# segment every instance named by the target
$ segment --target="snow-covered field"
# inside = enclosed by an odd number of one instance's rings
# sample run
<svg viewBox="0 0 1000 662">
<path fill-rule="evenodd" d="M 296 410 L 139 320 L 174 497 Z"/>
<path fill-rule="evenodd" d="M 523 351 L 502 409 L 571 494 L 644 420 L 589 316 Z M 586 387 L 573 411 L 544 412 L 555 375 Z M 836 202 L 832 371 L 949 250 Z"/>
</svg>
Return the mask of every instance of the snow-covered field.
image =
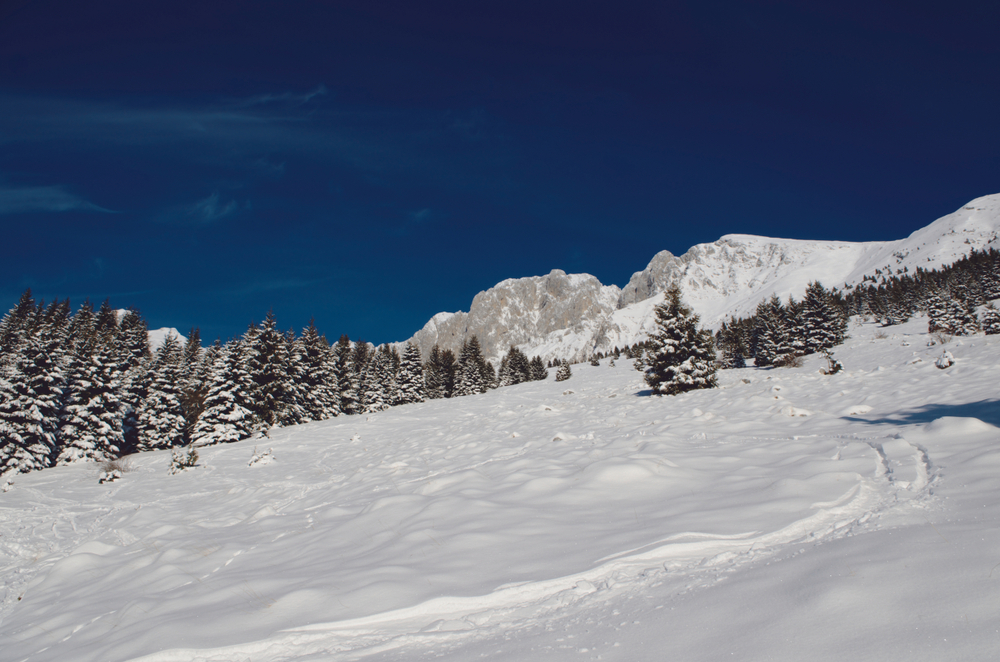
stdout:
<svg viewBox="0 0 1000 662">
<path fill-rule="evenodd" d="M 0 660 L 213 661 L 493 659 L 526 660 L 983 660 L 995 658 L 1000 645 L 1000 336 L 954 339 L 945 346 L 957 361 L 944 371 L 933 366 L 943 346 L 929 346 L 924 319 L 899 327 L 852 326 L 852 338 L 836 352 L 845 372 L 824 377 L 819 357 L 796 369 L 724 371 L 719 389 L 669 398 L 650 397 L 639 375 L 622 359 L 617 367 L 577 365 L 570 381 L 530 383 L 475 396 L 276 430 L 269 439 L 203 449 L 198 468 L 168 476 L 168 452 L 133 456 L 134 470 L 112 484 L 99 485 L 94 465 L 60 467 L 18 477 L 0 499 Z M 273 461 L 247 466 L 255 448 L 273 448 Z"/>
</svg>

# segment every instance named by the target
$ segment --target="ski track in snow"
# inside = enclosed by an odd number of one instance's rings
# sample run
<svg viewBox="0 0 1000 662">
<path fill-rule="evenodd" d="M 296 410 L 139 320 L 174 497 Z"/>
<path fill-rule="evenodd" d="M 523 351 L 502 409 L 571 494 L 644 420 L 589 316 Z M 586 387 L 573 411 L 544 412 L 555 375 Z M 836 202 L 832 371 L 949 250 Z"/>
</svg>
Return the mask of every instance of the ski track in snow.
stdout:
<svg viewBox="0 0 1000 662">
<path fill-rule="evenodd" d="M 721 388 L 670 398 L 648 397 L 639 374 L 623 359 L 616 368 L 576 365 L 571 381 L 528 384 L 461 399 L 432 402 L 272 431 L 272 438 L 201 449 L 200 467 L 167 477 L 168 453 L 134 455 L 135 471 L 108 485 L 98 485 L 95 466 L 76 465 L 18 477 L 11 491 L 0 495 L 0 639 L 9 660 L 281 661 L 373 658 L 477 650 L 475 643 L 541 635 L 559 623 L 580 625 L 652 591 L 679 600 L 762 564 L 779 563 L 823 544 L 896 526 L 943 507 L 935 492 L 942 476 L 933 448 L 910 438 L 904 412 L 938 400 L 941 390 L 958 378 L 967 386 L 955 405 L 991 391 L 995 338 L 965 338 L 958 365 L 944 372 L 932 366 L 940 347 L 927 347 L 921 319 L 879 339 L 873 326 L 853 327 L 854 338 L 836 353 L 848 369 L 834 377 L 819 376 L 820 357 L 795 370 L 742 370 L 721 372 Z M 246 467 L 254 448 L 275 451 L 273 463 Z M 981 360 L 960 360 L 978 349 Z"/>
</svg>

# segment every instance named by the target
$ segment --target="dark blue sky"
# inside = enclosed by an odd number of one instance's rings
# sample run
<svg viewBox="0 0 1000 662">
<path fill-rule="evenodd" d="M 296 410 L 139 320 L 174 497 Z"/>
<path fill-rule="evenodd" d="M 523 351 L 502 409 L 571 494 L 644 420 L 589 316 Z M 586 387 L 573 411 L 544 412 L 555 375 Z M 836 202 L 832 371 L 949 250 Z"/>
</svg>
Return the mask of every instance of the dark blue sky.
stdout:
<svg viewBox="0 0 1000 662">
<path fill-rule="evenodd" d="M 467 309 L 473 295 L 505 278 L 538 275 L 557 267 L 622 285 L 660 249 L 680 252 L 733 232 L 809 239 L 879 240 L 900 238 L 979 195 L 1000 192 L 1000 10 L 988 1 L 917 9 L 911 3 L 697 2 L 215 2 L 71 2 L 64 0 L 2 0 L 0 15 L 0 304 L 6 311 L 29 285 L 38 297 L 103 300 L 140 309 L 152 326 L 200 327 L 205 340 L 235 336 L 273 307 L 282 326 L 300 329 L 314 315 L 321 332 L 380 342 L 407 338 L 437 311 Z"/>
</svg>

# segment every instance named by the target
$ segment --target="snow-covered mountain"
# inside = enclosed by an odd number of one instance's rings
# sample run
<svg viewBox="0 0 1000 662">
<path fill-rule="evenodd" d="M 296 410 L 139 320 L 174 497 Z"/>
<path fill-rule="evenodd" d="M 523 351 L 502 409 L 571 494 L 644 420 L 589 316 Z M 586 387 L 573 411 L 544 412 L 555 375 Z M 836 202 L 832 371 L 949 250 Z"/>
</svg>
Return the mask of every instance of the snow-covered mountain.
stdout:
<svg viewBox="0 0 1000 662">
<path fill-rule="evenodd" d="M 154 353 L 164 341 L 168 335 L 174 335 L 182 345 L 188 339 L 175 328 L 167 327 L 157 329 L 147 331 L 149 346 Z M 128 311 L 127 309 L 116 309 L 115 313 L 120 324 L 122 319 Z"/>
<path fill-rule="evenodd" d="M 457 352 L 465 338 L 478 335 L 486 356 L 497 361 L 510 345 L 546 359 L 563 357 L 581 361 L 595 352 L 626 346 L 644 339 L 653 324 L 653 309 L 671 283 L 678 282 L 687 302 L 701 316 L 704 324 L 716 328 L 726 317 L 751 315 L 759 302 L 773 295 L 801 297 L 810 281 L 818 280 L 828 287 L 852 287 L 866 278 L 949 265 L 972 250 L 1000 245 L 1000 193 L 979 198 L 901 240 L 882 242 L 811 241 L 728 234 L 715 242 L 696 245 L 679 257 L 665 251 L 656 254 L 645 269 L 634 274 L 624 288 L 602 285 L 595 277 L 585 274 L 568 275 L 556 269 L 547 276 L 506 280 L 475 297 L 468 313 L 439 313 L 412 338 L 425 357 L 435 343 Z"/>
<path fill-rule="evenodd" d="M 169 328 L 165 327 L 163 328 L 148 331 L 149 344 L 151 351 L 156 351 L 164 342 L 168 335 L 172 335 L 176 337 L 179 343 L 184 344 L 188 339 L 180 333 L 176 328 Z"/>
</svg>

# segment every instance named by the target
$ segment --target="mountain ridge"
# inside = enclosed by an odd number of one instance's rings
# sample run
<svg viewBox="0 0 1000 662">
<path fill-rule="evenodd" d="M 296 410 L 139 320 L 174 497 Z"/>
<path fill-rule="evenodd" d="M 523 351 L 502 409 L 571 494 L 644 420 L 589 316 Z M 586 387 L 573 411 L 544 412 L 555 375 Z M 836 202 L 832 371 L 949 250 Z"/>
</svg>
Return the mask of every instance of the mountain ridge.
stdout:
<svg viewBox="0 0 1000 662">
<path fill-rule="evenodd" d="M 567 274 L 557 268 L 547 275 L 507 279 L 475 296 L 468 312 L 438 313 L 410 339 L 426 357 L 434 344 L 457 353 L 466 339 L 476 334 L 488 359 L 497 362 L 511 345 L 544 359 L 565 358 L 580 362 L 596 352 L 607 352 L 645 339 L 653 326 L 653 310 L 662 292 L 677 281 L 687 303 L 701 316 L 704 325 L 715 328 L 729 316 L 750 316 L 760 301 L 775 295 L 782 299 L 801 296 L 809 282 L 817 280 L 828 287 L 851 288 L 866 279 L 949 265 L 972 251 L 1000 245 L 1000 193 L 979 197 L 900 240 L 868 242 L 788 239 L 729 233 L 714 242 L 695 245 L 679 257 L 665 250 L 655 254 L 645 269 L 634 273 L 625 288 L 603 284 L 590 274 Z"/>
</svg>

